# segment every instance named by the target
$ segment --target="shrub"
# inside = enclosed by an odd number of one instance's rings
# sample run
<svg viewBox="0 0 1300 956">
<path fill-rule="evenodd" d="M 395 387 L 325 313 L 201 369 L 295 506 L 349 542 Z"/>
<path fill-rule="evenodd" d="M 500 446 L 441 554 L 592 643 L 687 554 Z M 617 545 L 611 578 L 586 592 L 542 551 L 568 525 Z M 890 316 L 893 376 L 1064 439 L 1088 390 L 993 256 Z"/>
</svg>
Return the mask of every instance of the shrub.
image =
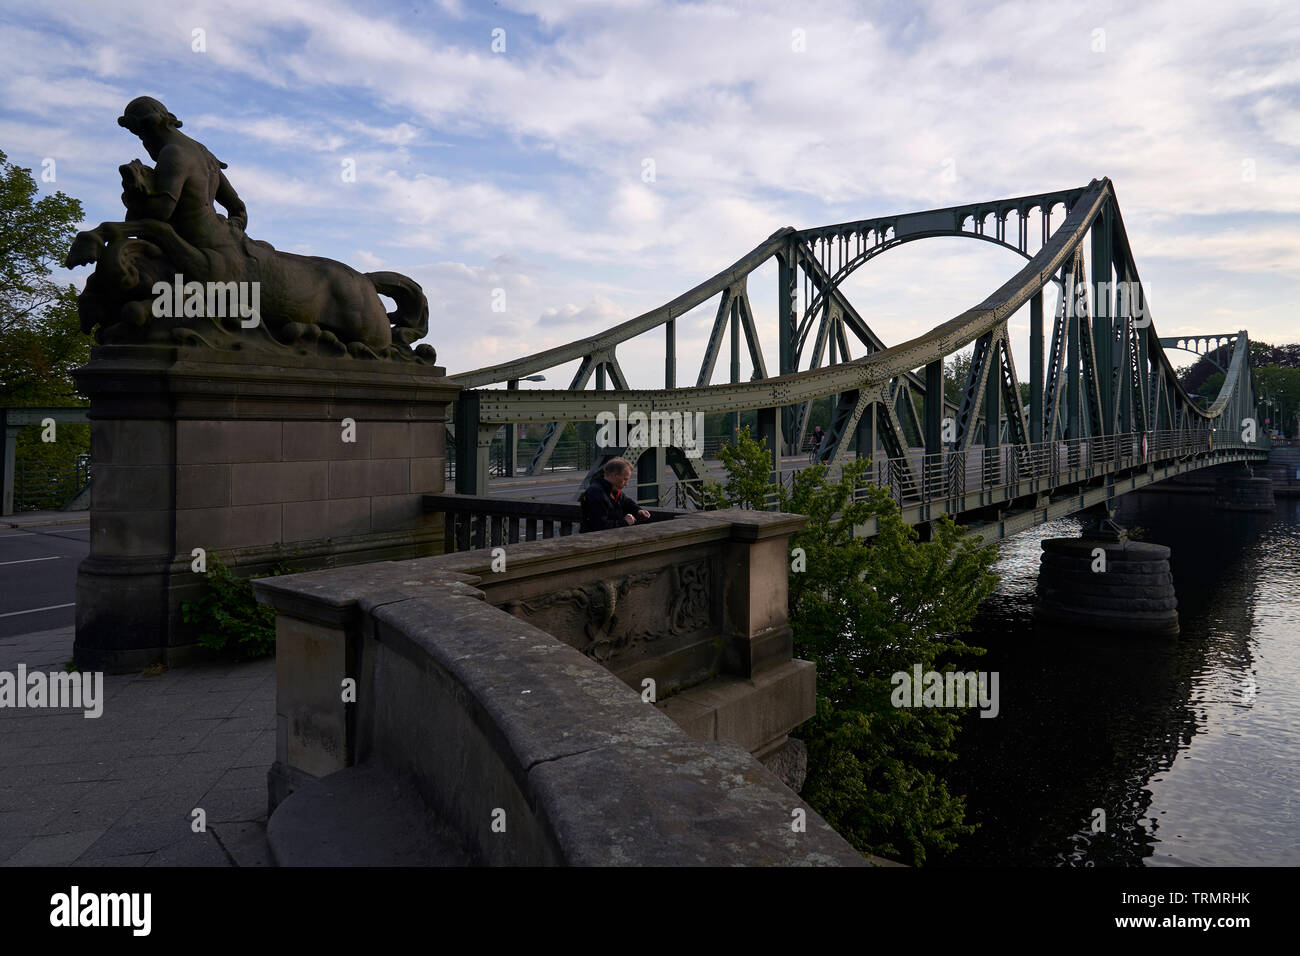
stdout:
<svg viewBox="0 0 1300 956">
<path fill-rule="evenodd" d="M 199 600 L 182 603 L 182 617 L 185 622 L 199 626 L 199 642 L 202 646 L 227 653 L 237 659 L 251 659 L 273 655 L 275 650 L 275 609 L 256 601 L 250 579 L 238 578 L 213 552 L 207 556 L 207 590 Z M 280 557 L 270 570 L 257 576 L 273 576 L 296 572 Z"/>
<path fill-rule="evenodd" d="M 817 713 L 798 732 L 808 745 L 809 770 L 802 796 L 859 850 L 922 865 L 930 852 L 949 852 L 974 827 L 964 822 L 964 799 L 951 794 L 935 770 L 956 757 L 952 748 L 960 719 L 956 712 L 933 708 L 897 708 L 892 705 L 890 675 L 920 664 L 924 671 L 951 668 L 957 656 L 984 654 L 982 649 L 965 645 L 956 635 L 967 630 L 981 600 L 993 591 L 998 579 L 990 570 L 997 553 L 945 517 L 935 523 L 931 541 L 921 543 L 886 490 L 867 484 L 854 492 L 868 469 L 865 461 L 846 463 L 840 481 L 829 482 L 825 465 L 810 466 L 796 474 L 791 491 L 757 487 L 768 480 L 768 451 L 743 431 L 732 455 L 724 458 L 731 479 L 712 493 L 721 500 L 756 502 L 774 494 L 782 511 L 808 515 L 808 525 L 790 539 L 791 549 L 803 549 L 803 562 L 792 562 L 789 601 L 795 655 L 817 664 Z M 853 536 L 855 526 L 875 521 L 878 533 L 869 541 Z"/>
</svg>

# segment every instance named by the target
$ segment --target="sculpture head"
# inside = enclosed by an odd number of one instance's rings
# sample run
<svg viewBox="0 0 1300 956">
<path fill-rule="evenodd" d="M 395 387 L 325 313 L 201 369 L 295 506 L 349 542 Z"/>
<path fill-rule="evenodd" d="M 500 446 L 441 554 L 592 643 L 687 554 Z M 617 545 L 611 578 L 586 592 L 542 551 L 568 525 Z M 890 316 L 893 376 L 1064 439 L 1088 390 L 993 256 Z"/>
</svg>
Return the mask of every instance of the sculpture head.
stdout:
<svg viewBox="0 0 1300 956">
<path fill-rule="evenodd" d="M 160 132 L 169 127 L 179 129 L 183 123 L 159 101 L 151 97 L 142 96 L 134 99 L 128 104 L 122 116 L 117 119 L 118 124 L 143 139 L 147 134 Z"/>
<path fill-rule="evenodd" d="M 140 160 L 136 159 L 130 163 L 119 166 L 123 187 L 122 200 L 127 212 L 127 219 L 144 218 L 144 206 L 153 192 L 154 178 L 152 168 L 144 165 Z"/>
</svg>

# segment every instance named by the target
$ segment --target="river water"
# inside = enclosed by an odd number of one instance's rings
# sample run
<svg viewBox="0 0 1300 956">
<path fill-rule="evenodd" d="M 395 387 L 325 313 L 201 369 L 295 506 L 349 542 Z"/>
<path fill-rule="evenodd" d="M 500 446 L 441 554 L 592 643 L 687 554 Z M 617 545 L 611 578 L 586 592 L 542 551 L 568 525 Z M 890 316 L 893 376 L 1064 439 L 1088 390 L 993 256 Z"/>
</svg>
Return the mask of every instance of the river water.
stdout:
<svg viewBox="0 0 1300 956">
<path fill-rule="evenodd" d="M 999 672 L 1000 715 L 990 720 L 968 711 L 957 743 L 958 761 L 945 772 L 951 791 L 967 795 L 967 820 L 981 825 L 953 854 L 930 865 L 1170 866 L 1300 865 L 1300 499 L 1279 499 L 1274 514 L 1216 512 L 1208 495 L 1131 494 L 1121 499 L 1120 523 L 1145 529 L 1142 539 L 1170 546 L 1182 631 L 1180 638 L 1145 639 L 1108 634 L 1068 635 L 1035 625 L 1032 612 L 1042 538 L 1078 535 L 1080 521 L 1066 518 L 1003 542 L 996 570 L 1003 576 L 998 592 L 985 602 L 967 642 L 989 650 L 964 668 Z M 1105 812 L 1105 830 L 1094 832 L 1097 808 Z"/>
</svg>

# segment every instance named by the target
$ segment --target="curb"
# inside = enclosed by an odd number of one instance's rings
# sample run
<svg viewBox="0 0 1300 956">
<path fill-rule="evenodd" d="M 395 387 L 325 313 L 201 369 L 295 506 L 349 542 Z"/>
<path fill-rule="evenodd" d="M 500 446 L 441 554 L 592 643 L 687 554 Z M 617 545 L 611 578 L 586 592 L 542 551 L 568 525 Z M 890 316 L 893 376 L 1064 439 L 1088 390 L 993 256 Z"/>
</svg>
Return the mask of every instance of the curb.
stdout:
<svg viewBox="0 0 1300 956">
<path fill-rule="evenodd" d="M 21 520 L 21 516 L 11 515 L 0 518 L 0 529 L 19 529 L 50 526 L 75 525 L 89 525 L 89 512 L 83 512 L 61 517 L 54 514 L 43 514 L 30 520 Z"/>
</svg>

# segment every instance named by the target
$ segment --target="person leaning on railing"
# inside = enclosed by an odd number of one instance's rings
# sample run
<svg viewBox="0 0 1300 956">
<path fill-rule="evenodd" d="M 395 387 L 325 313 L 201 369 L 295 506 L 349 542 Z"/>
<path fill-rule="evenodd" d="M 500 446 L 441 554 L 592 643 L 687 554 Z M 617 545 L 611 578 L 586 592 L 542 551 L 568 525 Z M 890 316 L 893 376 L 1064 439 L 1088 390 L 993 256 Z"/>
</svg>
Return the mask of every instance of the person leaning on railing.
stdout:
<svg viewBox="0 0 1300 956">
<path fill-rule="evenodd" d="M 651 516 L 649 511 L 638 507 L 636 502 L 622 492 L 631 476 L 632 466 L 625 458 L 616 457 L 609 460 L 604 467 L 604 475 L 595 477 L 581 496 L 582 519 L 579 532 L 606 530 L 635 524 L 637 520 L 648 520 Z"/>
</svg>

